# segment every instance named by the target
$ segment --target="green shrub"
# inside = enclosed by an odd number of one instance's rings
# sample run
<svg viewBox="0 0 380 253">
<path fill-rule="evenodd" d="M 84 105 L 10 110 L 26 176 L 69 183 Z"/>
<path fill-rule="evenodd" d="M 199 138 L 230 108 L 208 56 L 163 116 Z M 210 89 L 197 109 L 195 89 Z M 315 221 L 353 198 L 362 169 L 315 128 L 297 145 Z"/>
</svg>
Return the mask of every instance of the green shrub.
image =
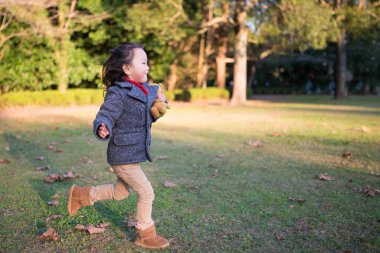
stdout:
<svg viewBox="0 0 380 253">
<path fill-rule="evenodd" d="M 177 93 L 175 97 L 175 100 L 186 101 L 205 100 L 222 99 L 229 99 L 229 93 L 227 90 L 213 87 L 205 89 L 201 88 L 193 88 L 182 90 L 181 93 Z"/>
<path fill-rule="evenodd" d="M 217 88 L 213 87 L 212 87 L 205 89 L 201 88 L 197 88 L 189 89 L 191 100 L 202 100 L 221 99 L 229 99 L 229 94 L 228 90 L 224 89 Z"/>
<path fill-rule="evenodd" d="M 70 89 L 65 93 L 61 93 L 57 90 L 35 91 L 27 91 L 6 93 L 6 94 L 0 96 L 0 108 L 32 105 L 39 106 L 59 106 L 82 105 L 88 105 L 93 104 L 100 105 L 104 100 L 105 93 L 100 89 Z M 177 89 L 173 91 L 165 91 L 165 95 L 169 101 L 188 101 L 201 100 L 224 99 L 229 99 L 229 93 L 227 90 L 216 88 L 209 88 L 205 89 L 199 88 L 191 88 L 193 89 L 183 90 Z"/>
<path fill-rule="evenodd" d="M 28 91 L 8 93 L 0 96 L 0 107 L 2 108 L 6 107 L 25 106 L 31 105 L 42 106 L 62 106 L 79 105 L 100 104 L 104 101 L 102 89 L 70 89 L 65 93 L 61 93 L 57 90 L 35 91 L 34 92 Z"/>
</svg>

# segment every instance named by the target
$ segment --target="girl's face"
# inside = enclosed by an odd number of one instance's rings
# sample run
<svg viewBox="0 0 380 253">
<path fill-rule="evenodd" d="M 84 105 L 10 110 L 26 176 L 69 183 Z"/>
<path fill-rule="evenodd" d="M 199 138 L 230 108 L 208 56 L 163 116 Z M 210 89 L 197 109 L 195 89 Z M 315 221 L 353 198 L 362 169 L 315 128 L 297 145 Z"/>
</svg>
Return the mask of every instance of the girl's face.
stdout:
<svg viewBox="0 0 380 253">
<path fill-rule="evenodd" d="M 147 56 L 144 50 L 139 48 L 136 48 L 134 52 L 134 57 L 132 63 L 129 65 L 123 65 L 123 69 L 124 73 L 128 76 L 128 78 L 135 81 L 139 83 L 143 83 L 147 81 L 148 80 L 147 76 L 149 71 L 149 67 L 147 63 Z"/>
</svg>

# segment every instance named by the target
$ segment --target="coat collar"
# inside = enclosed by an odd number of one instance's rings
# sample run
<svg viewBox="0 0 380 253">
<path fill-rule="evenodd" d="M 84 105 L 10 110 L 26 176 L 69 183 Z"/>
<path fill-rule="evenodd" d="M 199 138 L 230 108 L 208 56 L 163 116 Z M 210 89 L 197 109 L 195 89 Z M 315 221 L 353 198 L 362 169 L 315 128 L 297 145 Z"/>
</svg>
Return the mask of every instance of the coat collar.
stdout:
<svg viewBox="0 0 380 253">
<path fill-rule="evenodd" d="M 126 82 L 115 82 L 116 85 L 123 88 L 130 88 L 130 90 L 128 93 L 128 95 L 141 101 L 145 103 L 146 101 L 147 103 L 147 97 L 140 88 L 139 88 L 135 85 L 129 82 L 125 81 Z M 148 90 L 148 82 L 143 83 L 144 88 L 145 86 Z"/>
</svg>

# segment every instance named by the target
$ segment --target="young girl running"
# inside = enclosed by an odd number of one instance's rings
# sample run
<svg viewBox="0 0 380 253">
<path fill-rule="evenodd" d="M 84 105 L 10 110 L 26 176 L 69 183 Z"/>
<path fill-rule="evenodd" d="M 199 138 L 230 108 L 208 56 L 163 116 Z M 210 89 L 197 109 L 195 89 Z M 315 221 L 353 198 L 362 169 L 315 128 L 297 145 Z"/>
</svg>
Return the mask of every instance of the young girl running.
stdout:
<svg viewBox="0 0 380 253">
<path fill-rule="evenodd" d="M 158 94 L 158 86 L 148 86 L 147 77 L 149 70 L 147 62 L 147 57 L 142 45 L 133 43 L 125 43 L 115 49 L 111 50 L 111 55 L 103 66 L 102 82 L 108 89 L 103 103 L 94 121 L 94 133 L 99 140 L 108 141 L 107 160 L 112 167 L 118 178 L 116 183 L 89 187 L 72 186 L 69 193 L 68 209 L 70 216 L 75 215 L 82 206 L 92 205 L 96 201 L 113 199 L 118 200 L 125 199 L 129 194 L 128 188 L 131 187 L 138 195 L 137 211 L 136 220 L 137 238 L 134 245 L 154 249 L 162 249 L 169 246 L 169 242 L 161 236 L 157 235 L 154 223 L 151 216 L 154 197 L 154 192 L 150 182 L 146 177 L 140 166 L 140 162 L 152 161 L 150 153 L 151 129 L 152 122 L 155 121 L 150 112 L 156 97 L 166 100 L 162 94 Z"/>
</svg>

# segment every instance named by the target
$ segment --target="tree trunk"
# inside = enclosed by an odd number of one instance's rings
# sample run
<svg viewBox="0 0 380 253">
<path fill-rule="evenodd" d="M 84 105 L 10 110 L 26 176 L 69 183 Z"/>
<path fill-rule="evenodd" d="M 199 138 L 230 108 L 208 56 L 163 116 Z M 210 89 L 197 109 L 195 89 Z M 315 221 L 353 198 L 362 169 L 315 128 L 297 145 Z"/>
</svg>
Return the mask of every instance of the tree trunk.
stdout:
<svg viewBox="0 0 380 253">
<path fill-rule="evenodd" d="M 206 88 L 207 86 L 207 74 L 209 67 L 208 62 L 208 58 L 211 54 L 212 50 L 213 28 L 208 26 L 207 33 L 208 34 L 202 33 L 201 38 L 200 52 L 198 68 L 197 85 L 197 87 L 201 87 Z M 203 12 L 202 28 L 206 23 L 212 19 L 215 0 L 209 0 L 208 2 L 207 11 Z"/>
<path fill-rule="evenodd" d="M 359 10 L 361 10 L 365 8 L 366 6 L 366 0 L 358 0 L 358 6 Z"/>
<path fill-rule="evenodd" d="M 246 17 L 245 0 L 239 0 L 238 3 L 237 10 L 238 32 L 236 36 L 235 43 L 235 60 L 234 67 L 233 90 L 233 94 L 230 103 L 232 105 L 242 104 L 246 102 L 247 75 L 247 49 L 248 35 L 248 31 L 246 27 Z"/>
<path fill-rule="evenodd" d="M 175 88 L 175 87 L 177 80 L 177 61 L 174 61 L 170 66 L 170 74 L 168 84 L 168 89 L 169 91 L 173 91 Z"/>
<path fill-rule="evenodd" d="M 58 77 L 57 75 L 58 90 L 63 93 L 64 93 L 67 91 L 68 85 L 68 60 L 66 55 L 66 52 L 58 50 L 55 52 L 55 56 L 58 67 Z"/>
<path fill-rule="evenodd" d="M 336 62 L 335 69 L 336 81 L 336 85 L 335 98 L 338 99 L 342 98 L 347 97 L 346 78 L 346 58 L 345 37 L 345 31 L 343 30 L 338 36 L 336 47 L 337 52 L 336 53 Z"/>
<path fill-rule="evenodd" d="M 55 49 L 56 47 L 55 56 L 55 60 L 57 64 L 58 68 L 57 82 L 58 86 L 58 90 L 63 93 L 67 92 L 68 84 L 69 80 L 68 79 L 69 53 L 70 55 L 69 48 L 69 38 L 67 34 L 60 39 L 62 40 L 56 41 L 56 43 Z"/>
<path fill-rule="evenodd" d="M 223 39 L 218 48 L 218 53 L 216 59 L 217 80 L 217 87 L 220 88 L 224 89 L 226 85 L 226 62 L 227 42 L 227 38 L 223 38 Z"/>
<path fill-rule="evenodd" d="M 216 60 L 216 71 L 217 77 L 216 84 L 218 88 L 225 89 L 226 85 L 226 57 L 228 42 L 228 38 L 229 28 L 224 24 L 218 28 L 217 32 L 215 33 L 219 34 L 219 37 L 220 41 L 218 46 L 218 50 Z M 229 17 L 230 13 L 229 8 L 230 10 L 230 6 L 228 1 L 226 1 L 223 5 L 223 15 L 227 17 Z"/>
<path fill-rule="evenodd" d="M 205 48 L 204 46 L 205 42 L 205 33 L 201 34 L 200 45 L 199 53 L 198 68 L 197 79 L 197 83 L 196 87 L 201 87 L 202 83 L 204 78 L 202 77 L 204 76 L 203 69 L 204 62 Z"/>
</svg>

